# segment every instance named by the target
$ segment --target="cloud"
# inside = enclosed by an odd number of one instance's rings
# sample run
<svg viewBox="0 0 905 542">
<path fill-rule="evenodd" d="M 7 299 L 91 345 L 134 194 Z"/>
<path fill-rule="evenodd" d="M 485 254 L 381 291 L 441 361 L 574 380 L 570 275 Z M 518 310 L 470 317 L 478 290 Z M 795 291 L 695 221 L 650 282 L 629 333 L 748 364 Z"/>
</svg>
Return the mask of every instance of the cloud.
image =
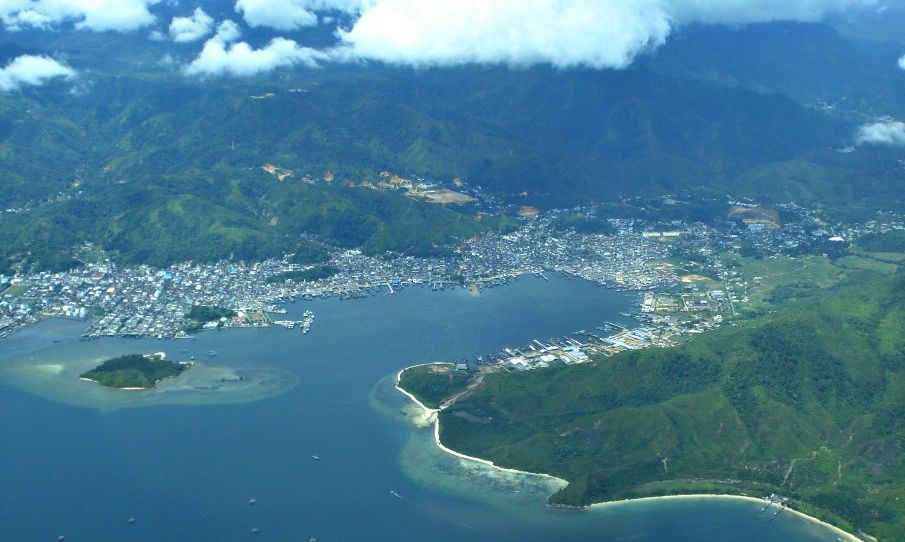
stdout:
<svg viewBox="0 0 905 542">
<path fill-rule="evenodd" d="M 368 0 L 357 2 L 325 2 L 336 9 L 353 14 L 352 28 L 336 32 L 344 49 L 335 53 L 338 58 L 361 58 L 408 65 L 451 65 L 467 63 L 525 65 L 544 63 L 559 67 L 621 68 L 630 64 L 637 55 L 661 45 L 677 26 L 696 22 L 718 24 L 743 24 L 778 20 L 815 21 L 829 13 L 857 6 L 875 5 L 876 0 L 493 0 Z M 301 0 L 239 0 L 236 4 L 267 4 L 271 6 L 268 16 L 277 21 L 290 13 L 274 7 L 279 3 L 290 3 L 299 11 L 312 3 Z M 304 24 L 314 24 L 307 17 Z"/>
<path fill-rule="evenodd" d="M 246 22 L 253 27 L 267 27 L 284 31 L 293 30 L 303 27 L 317 25 L 319 21 L 316 12 L 325 12 L 336 11 L 351 14 L 358 14 L 363 7 L 375 3 L 375 0 L 236 0 L 235 11 L 243 16 Z"/>
<path fill-rule="evenodd" d="M 454 2 L 411 0 L 382 0 L 363 11 L 351 30 L 338 32 L 339 39 L 358 57 L 398 64 L 445 65 L 468 63 L 527 65 L 546 62 L 562 68 L 583 65 L 595 67 L 625 67 L 641 51 L 662 44 L 670 32 L 671 22 L 667 14 L 654 8 L 656 0 L 625 1 L 619 0 L 499 0 L 492 2 L 477 0 L 461 0 Z"/>
<path fill-rule="evenodd" d="M 904 55 L 899 59 L 898 64 L 899 68 L 903 70 L 905 70 L 905 55 Z"/>
<path fill-rule="evenodd" d="M 97 31 L 129 31 L 144 27 L 154 22 L 154 17 L 148 8 L 160 0 L 0 0 L 0 19 L 7 30 L 19 30 L 25 28 L 51 29 L 67 22 L 73 22 L 76 28 Z"/>
<path fill-rule="evenodd" d="M 886 118 L 878 121 L 866 124 L 860 127 L 856 136 L 856 143 L 860 145 L 865 144 L 895 146 L 905 147 L 905 122 L 898 121 L 890 118 Z"/>
<path fill-rule="evenodd" d="M 67 79 L 75 78 L 76 73 L 73 69 L 47 56 L 23 55 L 16 58 L 0 70 L 0 91 L 6 91 L 15 90 L 24 86 L 40 86 L 52 79 L 60 78 Z"/>
<path fill-rule="evenodd" d="M 246 41 L 229 45 L 217 36 L 206 42 L 199 56 L 184 68 L 183 72 L 190 76 L 225 76 L 248 77 L 271 71 L 277 68 L 298 65 L 313 67 L 318 66 L 318 61 L 325 58 L 324 54 L 316 50 L 298 45 L 295 41 L 280 37 L 273 39 L 267 46 L 254 50 Z"/>
<path fill-rule="evenodd" d="M 207 14 L 199 7 L 194 10 L 193 14 L 189 17 L 174 17 L 169 26 L 169 34 L 173 41 L 183 43 L 197 41 L 207 36 L 213 31 L 214 19 Z"/>
<path fill-rule="evenodd" d="M 268 27 L 282 31 L 293 30 L 301 27 L 317 25 L 318 18 L 309 8 L 306 0 L 237 0 L 235 7 L 236 12 L 242 15 L 246 22 L 253 27 Z"/>
<path fill-rule="evenodd" d="M 224 20 L 217 26 L 216 37 L 226 43 L 230 43 L 237 40 L 241 37 L 242 33 L 241 29 L 238 24 L 231 20 Z"/>
<path fill-rule="evenodd" d="M 350 26 L 336 30 L 339 46 L 319 53 L 285 38 L 277 38 L 265 47 L 256 50 L 244 42 L 228 45 L 241 37 L 239 27 L 233 21 L 223 21 L 196 59 L 184 68 L 185 74 L 248 76 L 295 64 L 314 65 L 323 60 L 341 61 L 370 60 L 412 66 L 446 66 L 472 63 L 523 66 L 545 63 L 556 67 L 625 68 L 640 54 L 662 45 L 676 28 L 690 23 L 741 24 L 779 20 L 816 21 L 827 14 L 857 6 L 874 6 L 878 0 L 425 0 L 236 0 L 234 8 L 249 26 L 291 31 L 307 26 L 336 24 L 337 19 Z"/>
</svg>

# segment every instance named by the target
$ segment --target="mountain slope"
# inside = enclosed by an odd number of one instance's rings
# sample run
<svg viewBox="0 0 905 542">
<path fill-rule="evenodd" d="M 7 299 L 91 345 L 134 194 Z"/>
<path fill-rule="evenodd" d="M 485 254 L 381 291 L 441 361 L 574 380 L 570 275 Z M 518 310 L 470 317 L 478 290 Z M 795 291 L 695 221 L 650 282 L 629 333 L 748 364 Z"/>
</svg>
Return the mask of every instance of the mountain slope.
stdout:
<svg viewBox="0 0 905 542">
<path fill-rule="evenodd" d="M 905 275 L 846 288 L 825 297 L 734 328 L 725 328 L 677 348 L 627 353 L 585 365 L 487 377 L 484 386 L 440 413 L 442 440 L 453 449 L 492 460 L 498 465 L 553 474 L 569 480 L 571 484 L 551 500 L 574 505 L 642 495 L 678 492 L 747 491 L 762 495 L 774 491 L 796 499 L 796 505 L 852 529 L 862 529 L 883 540 L 905 540 L 905 514 L 896 499 L 905 499 L 905 289 Z"/>
<path fill-rule="evenodd" d="M 0 214 L 1 258 L 16 262 L 39 239 L 49 239 L 54 250 L 30 262 L 69 262 L 71 247 L 90 240 L 132 262 L 168 262 L 165 246 L 141 250 L 114 232 L 125 223 L 115 216 L 149 216 L 169 198 L 196 197 L 207 227 L 173 223 L 188 244 L 212 246 L 211 254 L 227 257 L 247 238 L 264 247 L 250 255 L 292 250 L 296 232 L 326 234 L 336 242 L 423 252 L 476 231 L 476 225 L 454 229 L 465 217 L 415 204 L 419 219 L 409 223 L 409 200 L 328 189 L 290 190 L 298 202 L 273 194 L 291 210 L 274 209 L 268 191 L 252 173 L 268 162 L 320 180 L 329 170 L 338 180 L 375 180 L 380 171 L 445 180 L 461 177 L 512 203 L 559 207 L 630 196 L 681 192 L 730 193 L 765 200 L 820 204 L 860 214 L 905 203 L 900 149 L 862 148 L 845 153 L 864 114 L 815 109 L 802 104 L 833 90 L 853 93 L 860 104 L 887 103 L 897 87 L 875 51 L 859 66 L 860 48 L 847 50 L 848 41 L 820 25 L 766 25 L 738 30 L 702 27 L 685 30 L 659 51 L 626 70 L 557 70 L 541 67 L 520 70 L 476 66 L 416 70 L 378 65 L 328 64 L 319 69 L 296 69 L 250 79 L 192 79 L 179 73 L 179 61 L 159 62 L 165 51 L 188 60 L 193 46 L 149 42 L 144 36 L 83 33 L 48 38 L 45 32 L 0 33 L 0 56 L 7 59 L 24 52 L 50 54 L 65 39 L 73 67 L 85 66 L 76 80 L 0 94 L 0 161 L 6 190 L 0 191 L 0 208 L 33 206 L 28 214 Z M 211 241 L 205 235 L 225 217 L 241 239 Z M 766 43 L 769 51 L 794 50 L 790 61 L 772 62 L 772 55 L 750 54 Z M 112 209 L 91 219 L 80 205 Z M 322 216 L 327 208 L 343 208 L 338 219 Z M 404 210 L 405 217 L 376 210 L 380 208 Z M 340 206 L 323 205 L 324 198 L 343 200 Z M 339 233 L 341 223 L 352 227 L 352 236 Z M 796 63 L 810 63 L 805 71 L 795 71 Z M 275 216 L 278 226 L 261 226 Z"/>
</svg>

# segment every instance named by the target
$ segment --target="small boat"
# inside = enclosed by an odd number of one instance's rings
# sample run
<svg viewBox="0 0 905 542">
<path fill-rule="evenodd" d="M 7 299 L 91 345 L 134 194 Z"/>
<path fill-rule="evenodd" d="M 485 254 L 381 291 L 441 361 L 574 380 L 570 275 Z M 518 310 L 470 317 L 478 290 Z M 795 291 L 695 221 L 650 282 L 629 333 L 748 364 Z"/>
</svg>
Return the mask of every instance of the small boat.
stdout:
<svg viewBox="0 0 905 542">
<path fill-rule="evenodd" d="M 311 459 L 317 461 L 321 460 L 319 459 L 321 458 L 317 455 L 311 455 Z"/>
<path fill-rule="evenodd" d="M 402 499 L 404 498 L 398 493 L 394 490 L 390 490 L 390 494 L 397 498 Z"/>
<path fill-rule="evenodd" d="M 133 517 L 129 517 L 127 521 L 130 525 L 136 523 L 136 519 Z"/>
<path fill-rule="evenodd" d="M 257 505 L 255 504 L 257 503 L 256 499 L 252 498 L 248 500 L 248 504 L 251 506 Z"/>
</svg>

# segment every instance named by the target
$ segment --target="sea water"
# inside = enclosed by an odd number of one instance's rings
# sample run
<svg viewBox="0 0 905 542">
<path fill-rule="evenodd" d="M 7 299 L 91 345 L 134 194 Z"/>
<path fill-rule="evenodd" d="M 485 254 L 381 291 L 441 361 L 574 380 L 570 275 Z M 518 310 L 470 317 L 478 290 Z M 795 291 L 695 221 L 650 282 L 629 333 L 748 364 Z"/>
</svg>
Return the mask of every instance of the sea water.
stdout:
<svg viewBox="0 0 905 542">
<path fill-rule="evenodd" d="M 543 505 L 551 483 L 534 477 L 510 475 L 447 455 L 434 447 L 432 428 L 417 425 L 417 409 L 392 387 L 394 374 L 407 365 L 486 354 L 614 321 L 627 323 L 620 315 L 639 301 L 638 294 L 612 291 L 578 279 L 529 277 L 475 296 L 462 289 L 434 292 L 421 287 L 359 300 L 319 300 L 289 305 L 289 317 L 311 308 L 317 315 L 310 334 L 275 327 L 202 332 L 193 340 L 77 339 L 87 323 L 51 319 L 0 342 L 0 541 L 54 541 L 61 534 L 68 541 L 229 541 L 233 540 L 318 541 L 543 541 L 547 540 L 796 541 L 836 540 L 835 534 L 789 514 L 770 522 L 758 518 L 757 503 L 710 501 L 636 503 L 585 511 L 555 509 Z M 78 372 L 116 354 L 165 351 L 172 360 L 196 357 L 200 365 L 151 392 L 109 390 L 77 379 Z M 252 374 L 248 387 L 219 386 L 218 374 Z"/>
</svg>

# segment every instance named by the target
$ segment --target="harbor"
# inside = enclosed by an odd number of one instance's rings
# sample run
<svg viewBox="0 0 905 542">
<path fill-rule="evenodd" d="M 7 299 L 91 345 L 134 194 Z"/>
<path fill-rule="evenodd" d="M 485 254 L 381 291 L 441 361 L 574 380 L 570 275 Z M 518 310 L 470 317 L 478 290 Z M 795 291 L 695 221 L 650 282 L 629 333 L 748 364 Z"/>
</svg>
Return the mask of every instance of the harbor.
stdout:
<svg viewBox="0 0 905 542">
<path fill-rule="evenodd" d="M 607 219 L 607 232 L 581 232 L 560 227 L 561 220 L 578 212 L 593 217 L 595 208 L 551 209 L 529 219 L 521 218 L 516 229 L 505 233 L 491 230 L 467 240 L 443 256 L 417 257 L 393 253 L 368 255 L 361 250 L 331 246 L 313 237 L 310 241 L 322 244 L 328 260 L 320 264 L 298 263 L 291 256 L 254 262 L 184 262 L 164 268 L 120 265 L 110 260 L 90 262 L 68 271 L 28 273 L 0 277 L 0 339 L 47 317 L 61 317 L 85 322 L 84 337 L 186 338 L 203 329 L 271 326 L 284 313 L 290 305 L 321 299 L 350 300 L 392 296 L 409 287 L 427 288 L 435 293 L 465 287 L 472 295 L 508 284 L 520 277 L 535 276 L 547 283 L 553 274 L 585 280 L 604 288 L 649 293 L 638 308 L 657 327 L 675 325 L 677 311 L 693 316 L 694 334 L 720 325 L 724 318 L 735 318 L 738 308 L 747 301 L 750 286 L 758 277 L 742 277 L 730 264 L 743 244 L 754 248 L 763 257 L 806 252 L 813 246 L 823 250 L 831 238 L 853 240 L 870 232 L 905 227 L 900 216 L 858 224 L 828 226 L 820 211 L 789 205 L 786 209 L 802 217 L 798 222 L 783 223 L 780 228 L 731 228 L 722 232 L 700 223 L 673 221 L 668 231 L 658 230 L 659 223 L 647 220 L 617 218 Z M 230 312 L 230 317 L 198 323 L 187 316 L 198 307 Z M 628 335 L 614 339 L 616 348 L 627 348 L 651 339 Z M 293 323 L 293 328 L 311 329 L 302 319 Z M 695 272 L 681 276 L 677 272 L 680 265 Z M 301 277 L 318 270 L 310 280 Z"/>
</svg>

